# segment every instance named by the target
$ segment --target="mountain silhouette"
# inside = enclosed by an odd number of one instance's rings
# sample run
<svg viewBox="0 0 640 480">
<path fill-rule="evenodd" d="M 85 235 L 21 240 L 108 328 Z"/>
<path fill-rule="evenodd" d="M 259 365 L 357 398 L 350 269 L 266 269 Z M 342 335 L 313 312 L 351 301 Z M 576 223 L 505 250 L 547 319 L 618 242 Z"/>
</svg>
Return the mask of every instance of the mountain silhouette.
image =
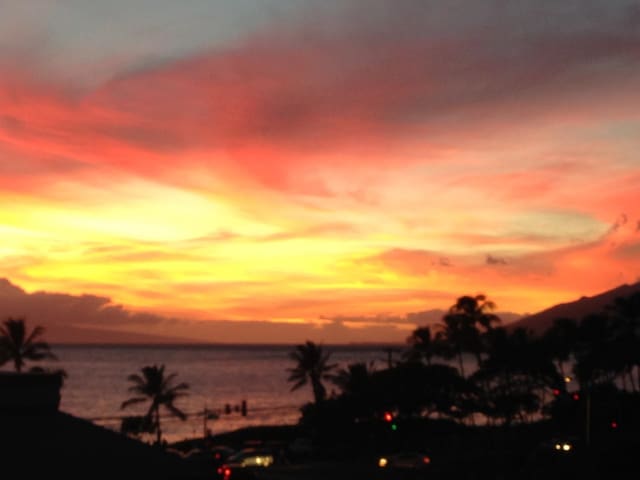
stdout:
<svg viewBox="0 0 640 480">
<path fill-rule="evenodd" d="M 589 297 L 584 296 L 574 302 L 562 303 L 554 306 L 537 313 L 527 316 L 507 326 L 511 328 L 523 327 L 531 330 L 537 334 L 541 333 L 550 327 L 555 319 L 560 318 L 570 318 L 579 320 L 588 315 L 601 312 L 608 305 L 613 304 L 616 298 L 628 296 L 640 291 L 640 282 L 630 285 L 625 284 L 599 294 Z"/>
<path fill-rule="evenodd" d="M 198 339 L 172 336 L 168 335 L 166 336 L 125 331 L 126 330 L 90 328 L 72 326 L 56 325 L 47 326 L 46 333 L 47 338 L 51 343 L 58 344 L 164 344 L 181 344 L 202 343 Z"/>
</svg>

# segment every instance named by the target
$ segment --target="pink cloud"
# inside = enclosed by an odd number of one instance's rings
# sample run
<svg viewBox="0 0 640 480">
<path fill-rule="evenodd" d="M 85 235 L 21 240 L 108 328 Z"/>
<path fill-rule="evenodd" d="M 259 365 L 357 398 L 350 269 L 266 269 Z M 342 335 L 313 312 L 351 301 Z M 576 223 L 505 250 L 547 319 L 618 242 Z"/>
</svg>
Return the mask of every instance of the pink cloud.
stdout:
<svg viewBox="0 0 640 480">
<path fill-rule="evenodd" d="M 504 24 L 491 31 L 472 28 L 455 36 L 434 34 L 380 35 L 378 24 L 343 24 L 331 36 L 319 29 L 290 28 L 258 35 L 235 47 L 197 54 L 190 57 L 129 71 L 90 91 L 70 89 L 31 80 L 28 72 L 4 69 L 0 86 L 0 101 L 4 114 L 0 127 L 0 141 L 21 154 L 32 170 L 41 169 L 44 161 L 54 170 L 65 168 L 60 159 L 94 165 L 108 165 L 144 175 L 172 173 L 195 162 L 188 152 L 208 153 L 196 163 L 223 175 L 247 175 L 271 189 L 325 193 L 332 188 L 308 174 L 311 168 L 346 170 L 358 163 L 378 168 L 393 168 L 396 156 L 383 154 L 398 145 L 415 142 L 418 135 L 428 140 L 421 143 L 421 161 L 436 156 L 444 143 L 449 146 L 463 142 L 478 142 L 497 129 L 502 137 L 515 129 L 530 128 L 535 121 L 558 122 L 570 115 L 592 115 L 601 103 L 593 97 L 620 84 L 622 90 L 615 95 L 630 95 L 624 79 L 638 75 L 634 60 L 640 55 L 640 38 L 627 28 L 611 34 L 590 30 L 570 33 L 546 32 L 522 38 Z M 400 9 L 399 17 L 407 19 L 407 9 Z M 545 183 L 527 189 L 541 191 Z M 608 68 L 593 68 L 606 62 Z M 619 109 L 626 103 L 615 102 Z"/>
<path fill-rule="evenodd" d="M 69 196 L 72 204 L 89 204 L 91 195 L 123 205 L 127 199 L 113 198 L 110 189 L 124 180 L 139 177 L 189 188 L 233 205 L 232 216 L 189 245 L 343 238 L 354 248 L 336 263 L 348 264 L 359 251 L 369 252 L 357 266 L 374 270 L 362 283 L 369 287 L 390 271 L 384 295 L 374 288 L 341 292 L 332 278 L 329 288 L 308 289 L 300 299 L 286 296 L 253 298 L 251 290 L 242 290 L 222 313 L 256 319 L 266 311 L 316 318 L 319 312 L 366 313 L 392 309 L 394 314 L 424 300 L 419 279 L 428 274 L 433 282 L 446 281 L 446 289 L 519 289 L 511 298 L 536 289 L 589 293 L 615 285 L 638 268 L 634 261 L 637 244 L 622 233 L 594 241 L 602 225 L 623 210 L 632 219 L 639 218 L 635 137 L 619 124 L 639 122 L 640 38 L 630 15 L 617 5 L 595 21 L 579 7 L 537 6 L 519 14 L 499 3 L 447 15 L 426 2 L 356 2 L 353 13 L 334 23 L 323 17 L 245 36 L 242 42 L 128 69 L 93 87 L 48 78 L 38 65 L 0 60 L 0 186 L 4 194 L 21 191 L 26 197 Z M 168 245 L 140 245 L 136 248 L 101 253 L 87 248 L 84 259 L 126 263 L 129 275 L 153 276 L 152 260 L 199 260 Z M 565 211 L 588 219 L 575 233 L 559 220 L 524 227 L 516 222 L 532 214 Z M 264 222 L 266 233 L 236 233 L 233 214 L 250 210 L 247 216 Z M 13 278 L 28 279 L 28 263 L 39 260 L 24 255 L 3 260 Z M 297 280 L 288 274 L 277 278 L 280 285 Z M 152 289 L 141 286 L 138 294 L 153 297 Z M 360 269 L 344 270 L 343 277 L 360 275 Z M 611 140 L 611 131 L 626 139 L 623 143 Z M 359 302 L 367 305 L 367 312 L 354 312 Z M 73 181 L 88 188 L 66 189 Z"/>
<path fill-rule="evenodd" d="M 463 256 L 451 256 L 451 267 L 444 267 L 438 264 L 438 259 L 443 255 L 427 251 L 395 249 L 361 260 L 363 264 L 414 278 L 427 278 L 437 271 L 439 284 L 444 288 L 454 284 L 458 292 L 480 288 L 489 295 L 498 297 L 500 305 L 514 311 L 523 312 L 522 308 L 542 309 L 544 305 L 597 293 L 621 284 L 635 282 L 640 268 L 640 235 L 636 230 L 636 223 L 622 215 L 612 226 L 610 230 L 594 241 L 585 241 L 566 246 L 546 248 L 533 253 L 491 254 L 473 253 Z"/>
</svg>

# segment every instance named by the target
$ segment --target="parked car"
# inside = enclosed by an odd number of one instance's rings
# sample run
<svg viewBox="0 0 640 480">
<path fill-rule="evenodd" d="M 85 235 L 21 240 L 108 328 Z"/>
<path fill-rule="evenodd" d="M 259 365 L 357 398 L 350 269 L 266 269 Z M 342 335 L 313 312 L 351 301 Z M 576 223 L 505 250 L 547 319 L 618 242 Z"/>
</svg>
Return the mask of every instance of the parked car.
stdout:
<svg viewBox="0 0 640 480">
<path fill-rule="evenodd" d="M 213 446 L 215 447 L 194 448 L 186 452 L 171 448 L 166 450 L 169 452 L 179 456 L 187 462 L 193 470 L 205 472 L 209 472 L 213 469 L 214 470 L 221 466 L 229 457 L 235 453 L 235 450 L 225 446 Z"/>
<path fill-rule="evenodd" d="M 557 436 L 541 443 L 538 448 L 541 451 L 545 453 L 563 455 L 573 454 L 580 445 L 581 441 L 577 438 L 572 436 Z"/>
<path fill-rule="evenodd" d="M 287 463 L 282 453 L 273 449 L 263 448 L 248 448 L 240 451 L 228 458 L 226 462 L 217 469 L 218 477 L 224 480 L 237 480 L 255 477 L 253 470 L 267 468 L 275 464 Z"/>
<path fill-rule="evenodd" d="M 579 474 L 588 463 L 585 456 L 587 452 L 584 448 L 580 439 L 575 437 L 562 435 L 550 438 L 540 443 L 530 451 L 523 463 L 522 470 L 518 476 L 523 479 L 534 479 L 543 478 L 547 479 L 562 478 L 585 478 Z"/>
<path fill-rule="evenodd" d="M 216 463 L 221 464 L 227 461 L 228 458 L 237 453 L 234 449 L 223 445 L 218 445 L 210 448 L 208 450 L 210 454 L 213 458 Z"/>
<path fill-rule="evenodd" d="M 421 469 L 428 468 L 431 464 L 432 461 L 431 456 L 423 452 L 403 452 L 382 456 L 377 460 L 378 467 L 383 468 L 417 469 Z"/>
</svg>

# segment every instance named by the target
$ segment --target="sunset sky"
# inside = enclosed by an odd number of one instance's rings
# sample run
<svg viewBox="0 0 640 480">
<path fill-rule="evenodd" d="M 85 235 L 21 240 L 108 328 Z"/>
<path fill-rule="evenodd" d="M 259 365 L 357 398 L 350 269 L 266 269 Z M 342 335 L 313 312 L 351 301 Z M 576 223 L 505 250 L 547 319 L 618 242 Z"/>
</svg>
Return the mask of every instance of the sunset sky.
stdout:
<svg viewBox="0 0 640 480">
<path fill-rule="evenodd" d="M 7 314 L 34 316 L 33 323 L 116 329 L 213 341 L 382 340 L 403 339 L 429 309 L 447 309 L 459 295 L 485 293 L 505 312 L 526 313 L 637 281 L 640 275 L 640 6 L 636 0 L 587 1 L 271 0 L 198 1 L 152 0 L 1 0 L 0 5 L 0 260 L 0 296 Z"/>
</svg>

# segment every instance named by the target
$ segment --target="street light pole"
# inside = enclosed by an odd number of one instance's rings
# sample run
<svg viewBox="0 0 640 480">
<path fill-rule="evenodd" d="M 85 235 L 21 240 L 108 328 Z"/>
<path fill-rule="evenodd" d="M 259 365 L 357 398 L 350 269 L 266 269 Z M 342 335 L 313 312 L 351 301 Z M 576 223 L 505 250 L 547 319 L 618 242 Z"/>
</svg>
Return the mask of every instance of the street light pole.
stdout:
<svg viewBox="0 0 640 480">
<path fill-rule="evenodd" d="M 208 436 L 207 422 L 208 418 L 208 413 L 207 406 L 206 402 L 205 402 L 203 414 L 203 439 L 206 439 Z"/>
</svg>

